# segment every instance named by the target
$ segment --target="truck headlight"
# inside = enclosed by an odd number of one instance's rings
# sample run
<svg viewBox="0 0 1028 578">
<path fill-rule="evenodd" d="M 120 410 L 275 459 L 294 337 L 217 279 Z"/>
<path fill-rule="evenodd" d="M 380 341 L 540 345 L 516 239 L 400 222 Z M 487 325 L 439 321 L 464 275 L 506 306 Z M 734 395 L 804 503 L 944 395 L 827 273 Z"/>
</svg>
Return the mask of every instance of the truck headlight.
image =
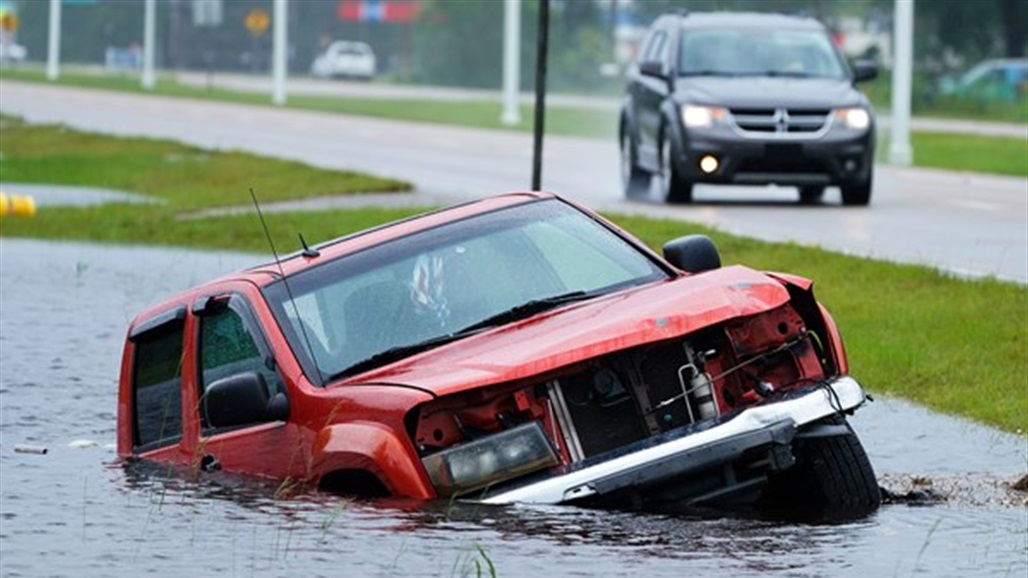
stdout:
<svg viewBox="0 0 1028 578">
<path fill-rule="evenodd" d="M 870 115 L 866 109 L 861 108 L 836 109 L 836 116 L 837 120 L 842 121 L 847 128 L 860 130 L 867 129 L 870 124 Z"/>
<path fill-rule="evenodd" d="M 521 476 L 528 473 L 557 465 L 559 461 L 539 422 L 531 422 L 490 436 L 455 446 L 423 458 L 422 462 L 438 494 L 444 496 L 462 493 Z"/>
<path fill-rule="evenodd" d="M 681 116 L 683 124 L 687 127 L 692 128 L 703 128 L 710 127 L 724 119 L 726 115 L 726 109 L 722 108 L 696 105 L 686 104 L 681 107 Z"/>
</svg>

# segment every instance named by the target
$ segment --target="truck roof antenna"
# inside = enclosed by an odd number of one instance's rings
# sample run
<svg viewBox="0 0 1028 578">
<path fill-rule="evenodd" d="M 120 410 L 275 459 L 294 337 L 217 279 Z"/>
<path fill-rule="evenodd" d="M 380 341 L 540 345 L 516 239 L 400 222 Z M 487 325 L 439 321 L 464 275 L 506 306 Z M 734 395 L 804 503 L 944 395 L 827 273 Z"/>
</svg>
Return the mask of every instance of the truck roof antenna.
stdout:
<svg viewBox="0 0 1028 578">
<path fill-rule="evenodd" d="M 324 377 L 320 369 L 306 328 L 306 324 L 302 319 L 291 289 L 264 218 L 252 186 L 249 191 L 264 232 L 280 274 L 290 302 L 306 347 L 306 352 L 312 361 L 320 385 L 324 385 Z M 306 245 L 301 235 L 301 242 L 304 246 L 304 257 L 311 250 Z M 321 253 L 314 252 L 316 256 Z"/>
</svg>

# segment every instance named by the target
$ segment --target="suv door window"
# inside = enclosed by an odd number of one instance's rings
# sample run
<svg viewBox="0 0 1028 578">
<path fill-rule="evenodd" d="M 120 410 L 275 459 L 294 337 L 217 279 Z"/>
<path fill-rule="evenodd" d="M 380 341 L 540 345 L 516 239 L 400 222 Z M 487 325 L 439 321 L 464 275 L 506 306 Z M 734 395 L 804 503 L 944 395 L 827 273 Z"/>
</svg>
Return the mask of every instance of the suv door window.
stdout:
<svg viewBox="0 0 1028 578">
<path fill-rule="evenodd" d="M 182 438 L 182 374 L 184 310 L 178 315 L 169 315 L 169 321 L 133 337 L 134 345 L 133 380 L 134 450 L 145 451 L 173 444 Z"/>
<path fill-rule="evenodd" d="M 257 327 L 255 319 L 241 296 L 233 295 L 224 307 L 215 307 L 213 311 L 206 312 L 201 316 L 198 345 L 199 386 L 201 398 L 211 384 L 217 380 L 247 372 L 256 372 L 262 375 L 268 387 L 269 398 L 280 392 L 285 393 L 285 389 L 279 374 L 265 361 L 271 358 L 269 350 Z M 206 422 L 205 412 L 201 411 L 201 424 L 206 434 L 213 429 Z"/>
</svg>

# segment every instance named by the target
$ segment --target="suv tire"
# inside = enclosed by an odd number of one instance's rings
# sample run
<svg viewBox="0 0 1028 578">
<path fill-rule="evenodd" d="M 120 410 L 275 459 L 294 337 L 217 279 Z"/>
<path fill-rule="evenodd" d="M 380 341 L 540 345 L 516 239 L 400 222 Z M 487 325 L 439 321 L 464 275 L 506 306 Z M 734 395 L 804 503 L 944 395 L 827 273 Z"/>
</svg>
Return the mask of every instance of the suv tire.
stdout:
<svg viewBox="0 0 1028 578">
<path fill-rule="evenodd" d="M 841 186 L 842 203 L 846 206 L 864 206 L 868 205 L 871 197 L 872 179 L 872 174 L 870 171 L 866 180 L 853 185 Z"/>
<path fill-rule="evenodd" d="M 660 148 L 660 169 L 659 180 L 661 197 L 668 203 L 675 204 L 686 204 L 692 202 L 692 184 L 682 178 L 672 159 L 675 158 L 674 151 L 674 142 L 662 134 Z"/>
<path fill-rule="evenodd" d="M 622 131 L 621 144 L 621 175 L 624 194 L 628 198 L 635 198 L 646 195 L 649 191 L 652 175 L 639 167 L 637 163 L 637 155 L 630 133 L 626 130 Z"/>
</svg>

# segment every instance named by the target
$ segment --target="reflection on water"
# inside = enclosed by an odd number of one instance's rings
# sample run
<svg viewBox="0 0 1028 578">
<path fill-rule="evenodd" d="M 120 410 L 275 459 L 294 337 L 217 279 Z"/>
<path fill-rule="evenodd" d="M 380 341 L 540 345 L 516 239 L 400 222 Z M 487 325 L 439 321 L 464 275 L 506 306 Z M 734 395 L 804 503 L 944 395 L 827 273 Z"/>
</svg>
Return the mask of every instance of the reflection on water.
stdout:
<svg viewBox="0 0 1028 578">
<path fill-rule="evenodd" d="M 224 474 L 195 476 L 142 463 L 118 464 L 114 455 L 116 384 L 122 342 L 129 320 L 138 310 L 175 290 L 262 260 L 254 256 L 48 243 L 0 239 L 0 555 L 3 576 L 209 576 L 358 575 L 369 576 L 487 576 L 492 563 L 500 576 L 861 576 L 1024 576 L 1028 568 L 1028 519 L 1025 508 L 966 498 L 928 507 L 886 506 L 868 519 L 841 524 L 791 524 L 734 517 L 675 516 L 532 506 L 489 507 L 462 503 L 425 503 L 397 500 L 362 503 L 318 494 L 283 495 L 278 485 Z M 885 483 L 917 476 L 932 480 L 964 479 L 966 491 L 973 494 L 978 480 L 1015 477 L 1026 469 L 1024 440 L 889 400 L 881 400 L 858 412 L 854 424 Z M 16 443 L 48 446 L 47 455 L 14 453 Z"/>
</svg>

